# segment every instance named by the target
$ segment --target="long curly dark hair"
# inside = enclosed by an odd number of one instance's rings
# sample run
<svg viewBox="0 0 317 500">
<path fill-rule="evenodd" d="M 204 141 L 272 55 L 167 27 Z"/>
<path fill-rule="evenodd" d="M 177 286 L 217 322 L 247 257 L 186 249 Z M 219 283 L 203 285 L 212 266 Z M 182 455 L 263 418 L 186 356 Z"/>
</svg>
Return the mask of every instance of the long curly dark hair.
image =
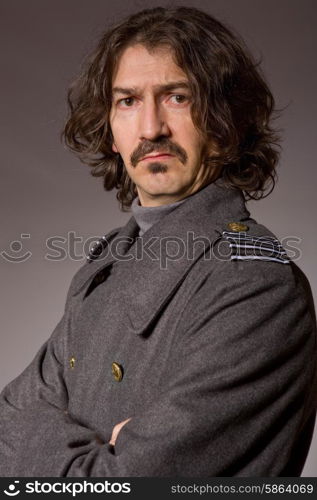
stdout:
<svg viewBox="0 0 317 500">
<path fill-rule="evenodd" d="M 88 60 L 82 74 L 74 82 L 68 92 L 70 115 L 62 132 L 66 145 L 80 157 L 82 161 L 90 165 L 94 176 L 102 176 L 105 190 L 118 189 L 117 197 L 123 210 L 128 209 L 137 194 L 136 187 L 128 175 L 120 155 L 112 151 L 113 139 L 109 119 L 112 102 L 112 78 L 121 54 L 127 47 L 137 43 L 142 44 L 150 50 L 162 45 L 171 47 L 177 63 L 187 74 L 193 98 L 191 112 L 194 125 L 216 145 L 217 153 L 205 159 L 205 168 L 214 169 L 215 178 L 222 177 L 227 185 L 241 189 L 247 199 L 260 199 L 270 193 L 274 187 L 276 178 L 276 166 L 279 156 L 279 138 L 271 123 L 275 110 L 274 98 L 259 68 L 241 39 L 216 19 L 201 10 L 186 7 L 168 8 L 157 7 L 136 13 L 113 27 L 104 34 L 97 47 Z"/>
</svg>

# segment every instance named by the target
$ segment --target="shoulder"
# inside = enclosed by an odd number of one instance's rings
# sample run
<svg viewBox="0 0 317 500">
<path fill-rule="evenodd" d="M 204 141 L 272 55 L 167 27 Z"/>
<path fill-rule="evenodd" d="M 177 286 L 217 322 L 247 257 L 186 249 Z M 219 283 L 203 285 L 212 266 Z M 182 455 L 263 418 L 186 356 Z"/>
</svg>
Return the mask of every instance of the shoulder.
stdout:
<svg viewBox="0 0 317 500">
<path fill-rule="evenodd" d="M 231 261 L 249 261 L 274 262 L 280 264 L 290 264 L 290 260 L 280 240 L 266 227 L 252 220 L 248 224 L 236 222 L 229 223 L 222 229 L 220 241 L 223 246 L 227 248 L 227 254 Z"/>
<path fill-rule="evenodd" d="M 224 331 L 231 331 L 233 336 L 236 330 L 244 331 L 245 327 L 260 328 L 267 335 L 271 328 L 275 339 L 286 340 L 294 325 L 299 324 L 298 331 L 300 337 L 304 330 L 309 337 L 314 330 L 314 320 L 315 316 L 310 286 L 304 274 L 288 256 L 281 243 L 275 235 L 264 226 L 253 222 L 246 222 L 248 228 L 244 231 L 230 231 L 228 227 L 223 227 L 219 233 L 219 237 L 211 249 L 212 255 L 207 255 L 197 263 L 195 271 L 191 276 L 188 298 L 181 323 L 181 328 L 195 334 L 198 325 L 213 325 L 221 336 Z M 278 334 L 284 329 L 285 335 Z"/>
<path fill-rule="evenodd" d="M 244 304 L 244 308 L 248 310 L 248 314 L 252 314 L 253 308 L 268 305 L 273 308 L 281 307 L 290 314 L 291 307 L 303 313 L 309 308 L 311 318 L 315 318 L 313 299 L 309 281 L 303 272 L 287 253 L 281 240 L 265 226 L 252 219 L 239 221 L 240 226 L 232 226 L 226 223 L 217 228 L 219 236 L 210 250 L 210 254 L 198 262 L 197 273 L 191 283 L 192 293 L 192 303 L 201 301 L 207 310 L 206 300 L 211 308 L 217 305 L 223 306 L 236 303 Z"/>
<path fill-rule="evenodd" d="M 227 223 L 217 228 L 218 237 L 210 249 L 200 261 L 196 267 L 197 273 L 197 281 L 199 288 L 204 281 L 204 290 L 209 289 L 210 296 L 214 295 L 215 289 L 224 295 L 228 293 L 233 294 L 234 290 L 238 293 L 255 293 L 261 289 L 277 289 L 283 287 L 295 291 L 299 284 L 297 279 L 298 273 L 294 272 L 296 267 L 287 253 L 281 241 L 268 228 L 251 219 Z"/>
</svg>

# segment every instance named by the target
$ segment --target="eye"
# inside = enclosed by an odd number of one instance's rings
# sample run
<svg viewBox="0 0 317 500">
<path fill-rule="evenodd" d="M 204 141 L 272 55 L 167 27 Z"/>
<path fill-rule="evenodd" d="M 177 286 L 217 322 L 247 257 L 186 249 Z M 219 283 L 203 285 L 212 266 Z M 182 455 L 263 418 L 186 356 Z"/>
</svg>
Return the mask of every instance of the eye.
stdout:
<svg viewBox="0 0 317 500">
<path fill-rule="evenodd" d="M 120 105 L 122 107 L 131 107 L 134 103 L 135 99 L 132 97 L 128 97 L 121 99 L 118 101 L 118 105 Z"/>
<path fill-rule="evenodd" d="M 189 99 L 190 98 L 186 95 L 179 94 L 175 94 L 171 96 L 170 99 L 174 104 L 182 104 L 188 101 Z"/>
</svg>

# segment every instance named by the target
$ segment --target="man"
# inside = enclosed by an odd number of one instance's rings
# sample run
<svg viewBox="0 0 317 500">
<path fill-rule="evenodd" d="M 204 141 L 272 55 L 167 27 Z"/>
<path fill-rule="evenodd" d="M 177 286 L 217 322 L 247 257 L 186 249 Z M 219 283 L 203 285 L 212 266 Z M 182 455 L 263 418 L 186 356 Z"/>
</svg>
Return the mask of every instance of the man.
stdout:
<svg viewBox="0 0 317 500">
<path fill-rule="evenodd" d="M 275 235 L 251 218 L 245 206 L 245 197 L 262 197 L 270 180 L 273 186 L 278 155 L 274 145 L 277 139 L 269 124 L 275 101 L 244 45 L 227 28 L 205 13 L 191 8 L 156 8 L 133 15 L 104 34 L 84 73 L 71 88 L 69 99 L 71 113 L 65 128 L 66 143 L 94 168 L 93 174 L 103 176 L 105 189 L 117 188 L 122 208 L 132 207 L 133 215 L 126 225 L 101 238 L 71 283 L 63 318 L 29 367 L 1 393 L 1 430 L 0 471 L 2 475 L 47 476 L 300 476 L 308 450 L 314 425 L 316 402 L 316 327 L 307 279 L 289 259 Z"/>
</svg>

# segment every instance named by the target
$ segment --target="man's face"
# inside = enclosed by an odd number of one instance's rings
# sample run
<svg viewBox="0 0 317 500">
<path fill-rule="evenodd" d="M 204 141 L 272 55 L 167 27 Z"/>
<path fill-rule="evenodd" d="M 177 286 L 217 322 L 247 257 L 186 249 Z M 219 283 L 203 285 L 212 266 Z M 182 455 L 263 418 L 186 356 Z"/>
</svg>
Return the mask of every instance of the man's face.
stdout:
<svg viewBox="0 0 317 500">
<path fill-rule="evenodd" d="M 206 145 L 201 134 L 194 125 L 190 112 L 192 100 L 187 77 L 183 70 L 175 64 L 170 49 L 161 47 L 150 53 L 143 45 L 138 44 L 127 48 L 121 56 L 113 80 L 113 99 L 110 117 L 110 123 L 114 140 L 113 151 L 120 153 L 129 176 L 136 185 L 140 201 L 143 206 L 155 206 L 177 201 L 193 193 L 208 182 L 208 173 L 204 167 L 203 161 L 206 150 Z"/>
</svg>

